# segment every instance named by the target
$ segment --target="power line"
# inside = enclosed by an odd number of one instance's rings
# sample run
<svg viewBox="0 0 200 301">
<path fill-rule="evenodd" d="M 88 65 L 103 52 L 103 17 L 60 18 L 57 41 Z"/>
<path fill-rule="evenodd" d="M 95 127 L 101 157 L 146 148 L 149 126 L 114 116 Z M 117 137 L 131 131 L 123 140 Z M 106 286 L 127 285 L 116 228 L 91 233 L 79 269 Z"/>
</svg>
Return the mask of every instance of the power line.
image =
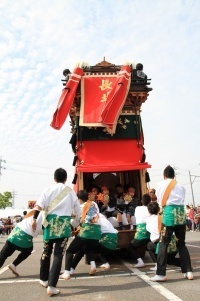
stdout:
<svg viewBox="0 0 200 301">
<path fill-rule="evenodd" d="M 200 166 L 200 164 L 196 165 L 187 169 L 183 169 L 181 170 L 188 173 L 188 170 L 191 170 L 196 168 Z"/>
<path fill-rule="evenodd" d="M 52 173 L 45 173 L 33 171 L 24 170 L 14 169 L 16 168 L 7 167 L 7 169 L 5 170 L 9 171 L 13 172 L 12 171 L 16 172 L 25 173 L 36 174 L 41 175 L 52 176 Z M 72 169 L 68 169 L 67 171 L 74 171 L 74 168 L 70 168 Z"/>
<path fill-rule="evenodd" d="M 3 157 L 0 157 L 0 180 L 1 180 L 2 173 L 1 172 L 2 169 L 7 169 L 2 165 L 1 164 L 2 163 L 6 163 L 6 161 L 1 158 Z"/>
<path fill-rule="evenodd" d="M 23 173 L 37 174 L 42 175 L 47 175 L 48 176 L 53 174 L 48 173 L 50 174 L 35 172 L 31 171 L 19 170 L 11 168 L 7 168 L 7 171 L 13 171 Z"/>
<path fill-rule="evenodd" d="M 7 163 L 18 165 L 28 166 L 31 167 L 38 168 L 51 169 L 55 169 L 53 167 L 41 166 L 36 165 L 32 165 L 20 163 L 18 163 L 7 161 Z"/>
<path fill-rule="evenodd" d="M 53 174 L 51 173 L 52 174 L 48 173 L 44 173 L 32 171 L 25 170 L 21 170 L 10 167 L 7 167 L 8 172 L 9 171 L 12 171 L 26 173 L 42 175 L 46 175 L 48 176 Z M 57 168 L 52 167 L 42 166 L 32 165 L 20 163 L 13 162 L 7 161 L 7 163 L 12 164 L 25 166 L 30 167 L 37 168 L 41 168 L 42 170 L 42 168 L 51 170 L 55 170 Z M 73 166 L 72 168 L 68 168 L 67 171 L 72 172 L 70 171 L 74 171 L 74 170 Z M 5 162 L 3 159 L 2 162 Z"/>
<path fill-rule="evenodd" d="M 193 190 L 193 186 L 192 186 L 194 182 L 197 177 L 200 177 L 200 176 L 196 175 L 191 175 L 190 170 L 187 172 L 189 172 L 189 176 L 191 189 L 192 197 L 193 205 L 195 208 L 194 195 Z M 192 181 L 191 177 L 194 177 Z"/>
<path fill-rule="evenodd" d="M 19 193 L 20 196 L 26 196 L 30 197 L 34 196 L 35 197 L 39 197 L 41 195 L 39 194 L 23 194 Z"/>
<path fill-rule="evenodd" d="M 15 207 L 15 197 L 17 196 L 17 192 L 13 189 L 12 194 L 12 206 L 13 210 Z"/>
<path fill-rule="evenodd" d="M 6 163 L 6 161 L 1 158 L 3 157 L 0 157 L 0 179 L 2 174 L 1 171 L 1 169 L 6 169 L 2 164 L 2 163 Z"/>
<path fill-rule="evenodd" d="M 191 183 L 189 182 L 182 184 L 183 186 L 188 185 Z M 195 181 L 195 183 L 200 182 L 200 180 L 196 180 L 198 181 Z"/>
<path fill-rule="evenodd" d="M 16 172 L 25 173 L 36 174 L 41 175 L 52 176 L 52 173 L 48 173 L 47 175 L 47 173 L 43 173 L 31 171 L 21 170 L 11 168 L 7 168 L 7 171 L 11 171 L 12 173 L 12 171 Z M 67 169 L 68 172 L 74 171 L 74 169 Z"/>
</svg>

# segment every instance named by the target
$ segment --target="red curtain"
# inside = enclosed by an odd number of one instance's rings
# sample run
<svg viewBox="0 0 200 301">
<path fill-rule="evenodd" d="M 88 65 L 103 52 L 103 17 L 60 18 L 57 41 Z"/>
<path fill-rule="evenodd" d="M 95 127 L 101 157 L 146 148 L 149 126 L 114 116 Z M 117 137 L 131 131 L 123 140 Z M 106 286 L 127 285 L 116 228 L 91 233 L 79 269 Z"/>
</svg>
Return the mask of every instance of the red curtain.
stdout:
<svg viewBox="0 0 200 301">
<path fill-rule="evenodd" d="M 78 163 L 77 170 L 84 172 L 105 172 L 142 169 L 150 168 L 151 166 L 147 163 L 140 163 L 142 156 L 143 151 L 141 146 L 138 147 L 138 144 L 136 140 L 105 140 L 103 141 L 84 141 L 82 145 L 78 151 Z"/>
</svg>

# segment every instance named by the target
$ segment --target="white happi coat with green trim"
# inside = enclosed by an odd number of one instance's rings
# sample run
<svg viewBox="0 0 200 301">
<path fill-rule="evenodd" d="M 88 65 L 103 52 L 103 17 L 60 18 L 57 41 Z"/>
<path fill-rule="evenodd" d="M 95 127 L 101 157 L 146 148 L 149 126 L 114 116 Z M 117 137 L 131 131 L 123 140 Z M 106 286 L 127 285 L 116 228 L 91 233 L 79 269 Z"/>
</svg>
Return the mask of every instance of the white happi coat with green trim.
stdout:
<svg viewBox="0 0 200 301">
<path fill-rule="evenodd" d="M 74 191 L 70 189 L 66 196 L 61 199 L 49 212 L 48 208 L 51 206 L 51 202 L 55 200 L 55 199 L 63 190 L 67 186 L 62 183 L 56 183 L 56 184 L 44 190 L 37 202 L 36 205 L 40 206 L 44 210 L 48 212 L 46 216 L 46 221 L 47 219 L 48 225 L 44 229 L 43 237 L 45 241 L 46 240 L 59 238 L 70 237 L 71 233 L 70 221 L 72 213 L 79 219 L 81 210 L 80 208 L 80 204 L 76 195 Z"/>
<path fill-rule="evenodd" d="M 146 221 L 147 219 L 150 215 L 146 206 L 137 206 L 135 210 L 136 226 L 136 232 L 134 238 L 135 239 L 139 240 L 150 239 L 150 234 L 146 229 Z"/>
</svg>

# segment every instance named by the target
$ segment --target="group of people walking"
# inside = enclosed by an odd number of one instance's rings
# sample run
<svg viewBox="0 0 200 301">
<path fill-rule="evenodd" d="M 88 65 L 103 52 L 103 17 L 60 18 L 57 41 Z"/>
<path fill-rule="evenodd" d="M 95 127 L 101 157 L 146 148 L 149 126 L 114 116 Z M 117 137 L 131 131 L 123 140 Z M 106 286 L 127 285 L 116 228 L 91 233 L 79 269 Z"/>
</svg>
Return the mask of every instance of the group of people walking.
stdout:
<svg viewBox="0 0 200 301">
<path fill-rule="evenodd" d="M 40 262 L 40 284 L 47 289 L 47 294 L 50 296 L 59 294 L 59 290 L 56 288 L 59 277 L 62 279 L 69 279 L 73 273 L 78 263 L 85 253 L 90 266 L 89 274 L 92 275 L 96 274 L 95 252 L 100 253 L 102 260 L 102 268 L 109 268 L 109 264 L 106 257 L 106 250 L 115 250 L 117 246 L 118 232 L 107 219 L 109 216 L 118 215 L 118 210 L 114 213 L 110 202 L 112 198 L 97 201 L 94 192 L 88 193 L 82 189 L 77 194 L 65 184 L 67 179 L 67 173 L 64 169 L 60 168 L 55 171 L 54 176 L 55 184 L 49 188 L 45 189 L 36 203 L 35 209 L 28 213 L 22 221 L 18 223 L 9 236 L 3 248 L 0 253 L 0 268 L 4 264 L 5 260 L 17 250 L 22 251 L 13 263 L 9 265 L 9 269 L 18 276 L 16 267 L 31 254 L 33 247 L 33 238 L 36 237 L 43 227 L 43 250 Z M 132 255 L 137 261 L 136 267 L 141 267 L 145 266 L 138 250 L 142 245 L 147 245 L 148 250 L 155 265 L 156 275 L 149 280 L 154 281 L 166 281 L 166 268 L 169 258 L 168 254 L 172 240 L 175 236 L 176 248 L 179 253 L 180 259 L 179 264 L 186 278 L 191 280 L 193 277 L 191 263 L 189 253 L 185 244 L 185 236 L 186 222 L 184 205 L 185 193 L 185 189 L 174 180 L 175 174 L 172 166 L 167 166 L 164 171 L 164 180 L 158 184 L 156 190 L 157 202 L 152 202 L 150 195 L 148 194 L 143 195 L 141 206 L 134 197 L 134 191 L 132 188 L 132 194 L 134 213 L 136 220 L 136 234 L 129 246 L 129 250 Z M 74 218 L 73 225 L 75 229 L 74 238 L 68 247 L 67 243 L 72 231 L 70 222 L 72 214 Z M 65 270 L 61 272 L 62 262 L 65 253 Z M 105 187 L 104 195 L 108 194 L 107 187 Z M 125 213 L 132 215 L 131 209 Z M 119 226 L 122 226 L 122 222 L 119 217 Z M 52 264 L 51 259 L 52 251 L 54 254 Z M 159 214 L 162 212 L 162 222 Z"/>
</svg>

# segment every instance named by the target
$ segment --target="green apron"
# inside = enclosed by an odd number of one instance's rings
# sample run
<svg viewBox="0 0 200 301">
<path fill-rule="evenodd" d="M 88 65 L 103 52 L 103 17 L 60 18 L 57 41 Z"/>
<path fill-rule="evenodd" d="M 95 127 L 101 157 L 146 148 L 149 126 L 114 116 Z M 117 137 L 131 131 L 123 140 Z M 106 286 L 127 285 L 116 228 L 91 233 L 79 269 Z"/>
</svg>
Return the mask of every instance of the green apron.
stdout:
<svg viewBox="0 0 200 301">
<path fill-rule="evenodd" d="M 118 238 L 118 234 L 116 233 L 103 233 L 99 241 L 99 245 L 100 244 L 104 247 L 108 249 L 115 250 L 117 248 Z"/>
<path fill-rule="evenodd" d="M 162 222 L 165 226 L 169 226 L 184 225 L 186 224 L 186 217 L 185 210 L 184 206 L 174 205 L 168 205 L 164 207 L 163 208 L 163 215 Z"/>
<path fill-rule="evenodd" d="M 177 252 L 176 239 L 175 235 L 172 235 L 171 240 L 167 249 L 167 253 L 172 253 Z M 156 252 L 154 253 L 158 254 L 159 248 L 160 243 L 157 243 L 156 250 Z"/>
<path fill-rule="evenodd" d="M 7 240 L 13 244 L 19 247 L 24 248 L 31 248 L 33 245 L 33 241 L 32 243 L 33 237 L 26 233 L 18 227 L 16 226 L 12 231 L 8 237 Z"/>
<path fill-rule="evenodd" d="M 81 229 L 80 230 L 78 234 L 78 237 L 85 238 L 83 239 L 88 239 L 99 240 L 101 237 L 101 229 L 100 225 L 96 224 L 86 223 L 82 223 Z"/>
<path fill-rule="evenodd" d="M 71 235 L 71 228 L 70 223 L 71 217 L 69 216 L 58 216 L 55 214 L 49 214 L 46 218 L 47 222 L 48 220 L 48 225 L 43 231 L 43 239 L 47 241 L 51 239 L 66 238 L 70 237 Z"/>
<path fill-rule="evenodd" d="M 134 239 L 141 240 L 146 239 L 150 239 L 150 234 L 146 229 L 146 223 L 139 223 L 141 224 L 137 224 L 136 227 L 136 232 L 134 238 Z"/>
</svg>

